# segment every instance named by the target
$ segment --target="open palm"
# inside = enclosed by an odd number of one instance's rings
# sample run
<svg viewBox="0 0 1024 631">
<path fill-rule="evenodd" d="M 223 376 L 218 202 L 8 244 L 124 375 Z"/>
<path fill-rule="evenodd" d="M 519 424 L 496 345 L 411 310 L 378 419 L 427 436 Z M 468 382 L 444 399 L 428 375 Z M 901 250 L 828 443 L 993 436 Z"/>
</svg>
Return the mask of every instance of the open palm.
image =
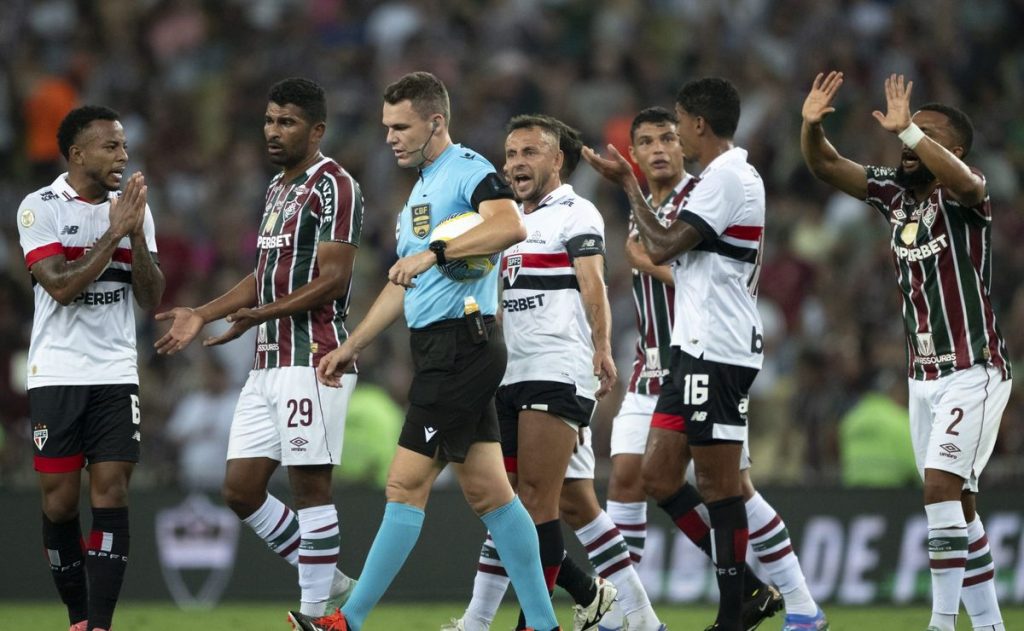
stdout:
<svg viewBox="0 0 1024 631">
<path fill-rule="evenodd" d="M 824 117 L 836 110 L 832 105 L 835 95 L 843 82 L 843 72 L 832 71 L 826 76 L 820 72 L 815 78 L 810 91 L 803 104 L 802 113 L 804 121 L 812 125 L 820 123 Z"/>
<path fill-rule="evenodd" d="M 913 84 L 912 80 L 906 83 L 903 75 L 892 74 L 885 80 L 885 90 L 887 105 L 887 110 L 885 114 L 876 110 L 872 114 L 884 129 L 893 133 L 898 133 L 906 129 L 911 124 L 910 100 Z"/>
</svg>

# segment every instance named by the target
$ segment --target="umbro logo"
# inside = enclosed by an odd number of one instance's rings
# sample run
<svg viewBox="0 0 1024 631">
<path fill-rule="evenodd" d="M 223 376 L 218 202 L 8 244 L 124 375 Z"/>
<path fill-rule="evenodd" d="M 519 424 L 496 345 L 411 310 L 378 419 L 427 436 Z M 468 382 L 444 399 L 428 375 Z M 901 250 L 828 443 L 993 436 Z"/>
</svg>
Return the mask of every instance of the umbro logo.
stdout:
<svg viewBox="0 0 1024 631">
<path fill-rule="evenodd" d="M 941 449 L 950 454 L 954 454 L 962 451 L 955 445 L 951 443 L 947 443 L 939 446 Z"/>
<path fill-rule="evenodd" d="M 299 448 L 303 447 L 308 444 L 309 441 L 301 437 L 297 437 L 289 441 L 294 446 Z"/>
<path fill-rule="evenodd" d="M 79 225 L 65 225 L 62 229 L 60 234 L 63 235 L 67 234 L 68 235 L 74 235 L 78 233 L 79 229 Z"/>
<path fill-rule="evenodd" d="M 437 433 L 438 429 L 431 427 L 426 427 L 425 425 L 424 429 L 426 442 L 430 442 Z"/>
</svg>

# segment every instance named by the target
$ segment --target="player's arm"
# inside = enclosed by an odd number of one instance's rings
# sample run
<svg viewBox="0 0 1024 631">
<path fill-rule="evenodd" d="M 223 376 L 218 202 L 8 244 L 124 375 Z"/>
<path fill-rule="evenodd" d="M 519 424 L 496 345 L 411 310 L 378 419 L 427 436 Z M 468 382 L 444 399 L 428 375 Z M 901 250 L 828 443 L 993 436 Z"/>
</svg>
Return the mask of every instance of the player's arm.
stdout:
<svg viewBox="0 0 1024 631">
<path fill-rule="evenodd" d="M 218 320 L 243 308 L 252 307 L 258 304 L 255 276 L 251 272 L 227 292 L 198 308 L 176 307 L 168 311 L 155 315 L 157 321 L 172 320 L 172 324 L 168 332 L 155 342 L 154 346 L 158 354 L 173 354 L 184 349 L 198 334 L 206 323 Z"/>
<path fill-rule="evenodd" d="M 865 199 L 868 193 L 866 172 L 863 166 L 840 155 L 833 145 L 827 140 L 822 125 L 823 118 L 836 110 L 831 104 L 844 79 L 841 72 L 831 71 L 826 77 L 820 72 L 816 77 L 802 107 L 801 152 L 810 171 L 816 177 L 846 193 L 859 199 Z"/>
<path fill-rule="evenodd" d="M 107 267 L 121 239 L 132 232 L 138 224 L 140 215 L 144 210 L 146 189 L 141 174 L 136 173 L 130 177 L 121 196 L 110 201 L 110 225 L 106 232 L 78 259 L 68 262 L 62 252 L 39 260 L 30 267 L 31 274 L 55 300 L 65 306 L 70 305 L 81 292 L 99 277 Z"/>
<path fill-rule="evenodd" d="M 639 238 L 639 234 L 631 235 L 626 238 L 625 249 L 626 259 L 630 266 L 640 272 L 648 275 L 668 286 L 674 286 L 674 279 L 669 265 L 654 265 Z"/>
<path fill-rule="evenodd" d="M 318 276 L 309 282 L 277 300 L 254 309 L 239 309 L 243 312 L 249 312 L 245 317 L 254 319 L 256 324 L 265 321 L 277 319 L 312 310 L 329 302 L 343 299 L 348 290 L 357 250 L 353 244 L 334 241 L 332 242 L 319 242 L 316 260 L 319 272 Z M 234 313 L 228 316 L 228 320 L 233 322 L 243 317 L 242 313 Z"/>
<path fill-rule="evenodd" d="M 930 130 L 923 130 L 913 123 L 910 110 L 910 98 L 913 82 L 904 82 L 904 76 L 893 74 L 885 80 L 887 111 L 884 115 L 879 111 L 874 111 L 873 115 L 883 128 L 898 136 L 960 204 L 970 207 L 981 203 L 985 197 L 985 183 L 983 178 L 970 170 L 966 164 L 954 154 L 925 134 Z"/>
<path fill-rule="evenodd" d="M 604 255 L 574 257 L 573 264 L 580 290 L 581 301 L 590 327 L 594 351 L 593 361 L 594 373 L 599 379 L 600 384 L 596 394 L 597 398 L 601 398 L 611 390 L 617 377 L 617 373 L 612 357 L 610 337 L 611 327 L 611 312 L 604 281 Z"/>
<path fill-rule="evenodd" d="M 227 315 L 226 319 L 232 326 L 221 335 L 204 340 L 203 346 L 212 346 L 222 344 L 236 339 L 249 329 L 267 321 L 313 310 L 322 305 L 345 296 L 347 290 L 357 248 L 349 243 L 321 241 L 318 247 L 317 254 L 318 277 L 277 300 L 263 305 L 257 308 L 243 307 Z"/>
<path fill-rule="evenodd" d="M 659 222 L 653 210 L 648 203 L 628 162 L 614 146 L 609 143 L 608 148 L 610 158 L 603 158 L 587 146 L 581 152 L 585 160 L 600 174 L 607 179 L 622 186 L 630 203 L 631 211 L 643 244 L 653 264 L 660 265 L 693 248 L 700 243 L 703 237 L 697 229 L 685 221 L 678 220 L 666 228 Z"/>
<path fill-rule="evenodd" d="M 147 237 L 147 230 L 151 235 L 154 229 L 150 212 L 146 207 L 141 217 L 137 228 L 129 235 L 132 253 L 132 283 L 133 293 L 139 306 L 146 310 L 151 310 L 158 306 L 162 298 L 165 287 L 165 279 Z"/>
<path fill-rule="evenodd" d="M 356 360 L 360 351 L 364 348 L 393 323 L 403 313 L 405 288 L 397 284 L 388 282 L 375 300 L 366 315 L 342 345 L 323 356 L 317 367 L 317 377 L 320 382 L 328 386 L 339 387 L 341 383 L 341 377 Z"/>
</svg>

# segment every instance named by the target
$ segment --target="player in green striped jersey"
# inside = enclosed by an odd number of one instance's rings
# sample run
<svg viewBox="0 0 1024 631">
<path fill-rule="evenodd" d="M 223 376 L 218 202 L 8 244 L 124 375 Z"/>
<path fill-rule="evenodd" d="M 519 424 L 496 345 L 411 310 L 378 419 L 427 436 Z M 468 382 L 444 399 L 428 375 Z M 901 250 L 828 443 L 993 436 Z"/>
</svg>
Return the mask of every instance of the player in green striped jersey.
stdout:
<svg viewBox="0 0 1024 631">
<path fill-rule="evenodd" d="M 232 420 L 223 493 L 227 505 L 280 556 L 298 569 L 302 613 L 316 617 L 325 615 L 329 598 L 336 607 L 353 585 L 336 567 L 340 543 L 339 519 L 331 494 L 331 468 L 339 463 L 347 404 L 356 381 L 355 373 L 344 375 L 345 389 L 319 386 L 314 372 L 317 361 L 348 338 L 344 325 L 350 295 L 352 270 L 361 230 L 363 202 L 358 184 L 338 163 L 319 152 L 326 125 L 326 106 L 323 88 L 307 79 L 291 78 L 272 86 L 263 124 L 269 160 L 282 169 L 268 187 L 257 240 L 259 254 L 255 270 L 222 296 L 196 309 L 178 307 L 156 317 L 173 322 L 169 331 L 155 344 L 159 353 L 174 354 L 189 344 L 207 323 L 224 318 L 232 324 L 224 334 L 204 340 L 203 346 L 219 345 L 238 338 L 250 328 L 257 327 L 256 358 Z M 295 511 L 266 491 L 270 477 L 281 464 L 288 468 Z"/>
<path fill-rule="evenodd" d="M 903 301 L 903 318 L 907 344 L 911 433 L 918 465 L 925 482 L 924 500 L 929 529 L 929 554 L 932 576 L 933 608 L 929 631 L 953 631 L 961 598 L 975 629 L 1004 630 L 994 587 L 994 570 L 983 526 L 974 509 L 979 476 L 993 451 L 1001 418 L 1011 390 L 1011 369 L 990 300 L 992 211 L 984 176 L 963 161 L 970 151 L 974 130 L 969 118 L 956 108 L 937 103 L 925 104 L 911 117 L 910 99 L 913 83 L 894 73 L 885 82 L 887 112 L 874 111 L 876 121 L 903 142 L 899 167 L 865 167 L 841 156 L 825 137 L 821 120 L 836 109 L 831 105 L 844 77 L 841 72 L 817 75 L 802 110 L 801 149 L 813 175 L 874 207 L 890 223 L 892 256 Z"/>
</svg>

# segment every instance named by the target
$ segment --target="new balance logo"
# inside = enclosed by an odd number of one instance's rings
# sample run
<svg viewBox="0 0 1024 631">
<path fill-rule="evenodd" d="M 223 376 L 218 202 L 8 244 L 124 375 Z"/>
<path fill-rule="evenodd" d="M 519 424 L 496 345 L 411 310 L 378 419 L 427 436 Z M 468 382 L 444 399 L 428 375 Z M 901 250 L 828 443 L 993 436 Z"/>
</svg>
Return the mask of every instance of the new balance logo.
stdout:
<svg viewBox="0 0 1024 631">
<path fill-rule="evenodd" d="M 430 442 L 437 432 L 436 428 L 430 427 L 424 427 L 425 437 L 426 442 Z"/>
<path fill-rule="evenodd" d="M 707 412 L 705 411 L 692 412 L 690 420 L 696 422 L 701 422 L 706 421 L 707 417 Z"/>
<path fill-rule="evenodd" d="M 75 225 L 66 225 L 62 227 L 61 235 L 73 235 L 77 234 L 79 230 L 79 226 Z"/>
</svg>

